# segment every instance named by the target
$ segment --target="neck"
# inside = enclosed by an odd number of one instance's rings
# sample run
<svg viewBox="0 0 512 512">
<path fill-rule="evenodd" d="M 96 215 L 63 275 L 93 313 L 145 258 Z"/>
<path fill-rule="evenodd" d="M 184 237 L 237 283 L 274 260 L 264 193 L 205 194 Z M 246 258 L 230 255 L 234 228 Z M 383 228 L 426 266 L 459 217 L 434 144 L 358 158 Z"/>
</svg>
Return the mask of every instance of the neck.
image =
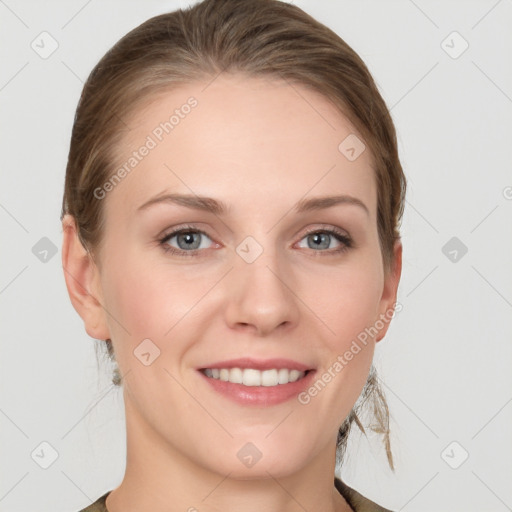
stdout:
<svg viewBox="0 0 512 512">
<path fill-rule="evenodd" d="M 182 453 L 178 447 L 170 445 L 144 421 L 126 399 L 127 459 L 125 475 L 121 484 L 111 492 L 107 499 L 106 504 L 109 512 L 133 512 L 143 510 L 155 512 L 167 512 L 171 509 L 192 512 L 217 512 L 221 510 L 236 510 L 240 512 L 295 512 L 307 510 L 321 510 L 325 512 L 347 512 L 352 510 L 334 486 L 334 473 L 335 447 L 322 451 L 304 467 L 300 468 L 292 474 L 274 476 L 270 471 L 265 471 L 255 479 L 236 479 L 204 467 Z"/>
</svg>

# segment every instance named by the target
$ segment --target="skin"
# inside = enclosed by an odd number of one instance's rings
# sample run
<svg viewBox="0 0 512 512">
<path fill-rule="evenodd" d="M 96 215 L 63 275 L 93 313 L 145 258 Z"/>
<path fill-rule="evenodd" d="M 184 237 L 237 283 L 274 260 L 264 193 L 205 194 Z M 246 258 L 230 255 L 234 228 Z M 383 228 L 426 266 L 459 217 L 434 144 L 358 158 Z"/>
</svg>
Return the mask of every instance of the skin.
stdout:
<svg viewBox="0 0 512 512">
<path fill-rule="evenodd" d="M 157 126 L 192 95 L 199 103 L 104 199 L 105 228 L 103 242 L 94 259 L 80 245 L 72 217 L 63 219 L 63 263 L 69 295 L 91 338 L 112 339 L 124 384 L 127 431 L 127 463 L 124 481 L 108 495 L 107 506 L 110 512 L 145 510 L 197 510 L 204 512 L 232 510 L 245 511 L 352 510 L 333 486 L 336 435 L 339 427 L 352 408 L 367 379 L 376 343 L 386 334 L 388 322 L 307 406 L 295 399 L 268 407 L 239 405 L 213 391 L 195 369 L 217 361 L 247 356 L 261 359 L 284 357 L 305 363 L 321 376 L 366 328 L 375 324 L 380 315 L 393 310 L 401 271 L 401 243 L 396 241 L 392 270 L 384 272 L 377 230 L 377 192 L 369 149 L 351 163 L 338 149 L 339 143 L 356 130 L 324 97 L 295 84 L 225 74 L 210 82 L 188 84 L 150 99 L 129 120 L 130 129 L 118 150 L 120 166 Z M 204 195 L 226 203 L 229 211 L 220 215 L 163 202 L 138 212 L 138 206 L 165 192 Z M 189 257 L 166 253 L 158 239 L 185 222 L 204 232 L 199 252 Z M 367 209 L 348 203 L 299 214 L 292 209 L 299 199 L 345 193 L 361 200 Z M 337 228 L 353 240 L 353 246 L 339 253 L 334 250 L 344 245 L 328 235 L 324 247 L 308 246 L 307 228 Z M 235 250 L 248 235 L 254 238 L 264 251 L 253 263 L 247 263 Z M 160 349 L 160 356 L 147 367 L 132 352 L 147 337 Z M 237 452 L 250 441 L 263 455 L 250 469 L 239 460 Z M 166 243 L 180 249 L 176 236 Z"/>
</svg>

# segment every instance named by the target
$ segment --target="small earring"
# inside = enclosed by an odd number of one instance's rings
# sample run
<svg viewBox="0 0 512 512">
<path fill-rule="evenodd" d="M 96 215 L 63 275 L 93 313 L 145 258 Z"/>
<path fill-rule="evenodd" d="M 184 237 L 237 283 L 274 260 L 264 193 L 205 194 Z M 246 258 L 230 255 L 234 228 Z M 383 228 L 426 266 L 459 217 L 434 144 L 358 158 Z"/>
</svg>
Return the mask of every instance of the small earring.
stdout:
<svg viewBox="0 0 512 512">
<path fill-rule="evenodd" d="M 114 351 L 111 339 L 109 338 L 105 340 L 107 347 L 107 351 L 110 359 L 115 365 L 112 378 L 112 383 L 116 386 L 120 386 L 122 381 L 118 365 L 116 360 Z"/>
</svg>

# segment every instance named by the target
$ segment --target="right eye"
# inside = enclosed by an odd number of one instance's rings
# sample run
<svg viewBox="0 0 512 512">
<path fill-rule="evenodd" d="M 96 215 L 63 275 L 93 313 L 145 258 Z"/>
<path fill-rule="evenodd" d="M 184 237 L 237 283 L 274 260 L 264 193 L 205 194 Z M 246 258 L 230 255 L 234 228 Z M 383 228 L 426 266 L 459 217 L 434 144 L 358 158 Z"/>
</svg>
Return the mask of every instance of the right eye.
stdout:
<svg viewBox="0 0 512 512">
<path fill-rule="evenodd" d="M 160 241 L 160 243 L 165 251 L 182 256 L 193 256 L 202 249 L 206 249 L 209 248 L 208 241 L 212 242 L 209 236 L 204 232 L 191 227 L 187 227 L 174 230 L 164 236 Z"/>
</svg>

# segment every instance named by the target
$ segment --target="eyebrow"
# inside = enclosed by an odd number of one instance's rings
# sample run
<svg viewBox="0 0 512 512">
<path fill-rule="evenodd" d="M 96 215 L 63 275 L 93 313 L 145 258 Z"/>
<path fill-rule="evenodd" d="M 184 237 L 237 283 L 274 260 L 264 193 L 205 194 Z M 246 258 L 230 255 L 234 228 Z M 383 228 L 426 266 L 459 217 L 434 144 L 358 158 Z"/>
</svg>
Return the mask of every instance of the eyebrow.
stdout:
<svg viewBox="0 0 512 512">
<path fill-rule="evenodd" d="M 298 213 L 328 208 L 340 204 L 347 204 L 361 207 L 369 216 L 369 210 L 363 201 L 355 197 L 348 195 L 336 195 L 334 196 L 327 196 L 302 200 L 297 203 L 294 210 Z"/>
<path fill-rule="evenodd" d="M 178 204 L 179 205 L 194 209 L 210 212 L 216 215 L 220 215 L 225 214 L 228 210 L 227 206 L 222 202 L 209 197 L 185 194 L 165 194 L 159 195 L 147 201 L 138 208 L 138 211 L 144 210 L 155 204 L 164 203 Z"/>
<path fill-rule="evenodd" d="M 143 204 L 138 208 L 138 211 L 144 210 L 155 204 L 166 203 L 177 204 L 188 208 L 200 210 L 212 213 L 216 215 L 224 215 L 229 209 L 225 203 L 209 197 L 185 194 L 175 194 L 165 194 L 154 197 Z M 348 195 L 333 195 L 300 200 L 294 207 L 296 213 L 301 213 L 329 208 L 341 204 L 345 204 L 354 205 L 360 207 L 369 215 L 369 210 L 365 204 L 358 198 Z"/>
</svg>

